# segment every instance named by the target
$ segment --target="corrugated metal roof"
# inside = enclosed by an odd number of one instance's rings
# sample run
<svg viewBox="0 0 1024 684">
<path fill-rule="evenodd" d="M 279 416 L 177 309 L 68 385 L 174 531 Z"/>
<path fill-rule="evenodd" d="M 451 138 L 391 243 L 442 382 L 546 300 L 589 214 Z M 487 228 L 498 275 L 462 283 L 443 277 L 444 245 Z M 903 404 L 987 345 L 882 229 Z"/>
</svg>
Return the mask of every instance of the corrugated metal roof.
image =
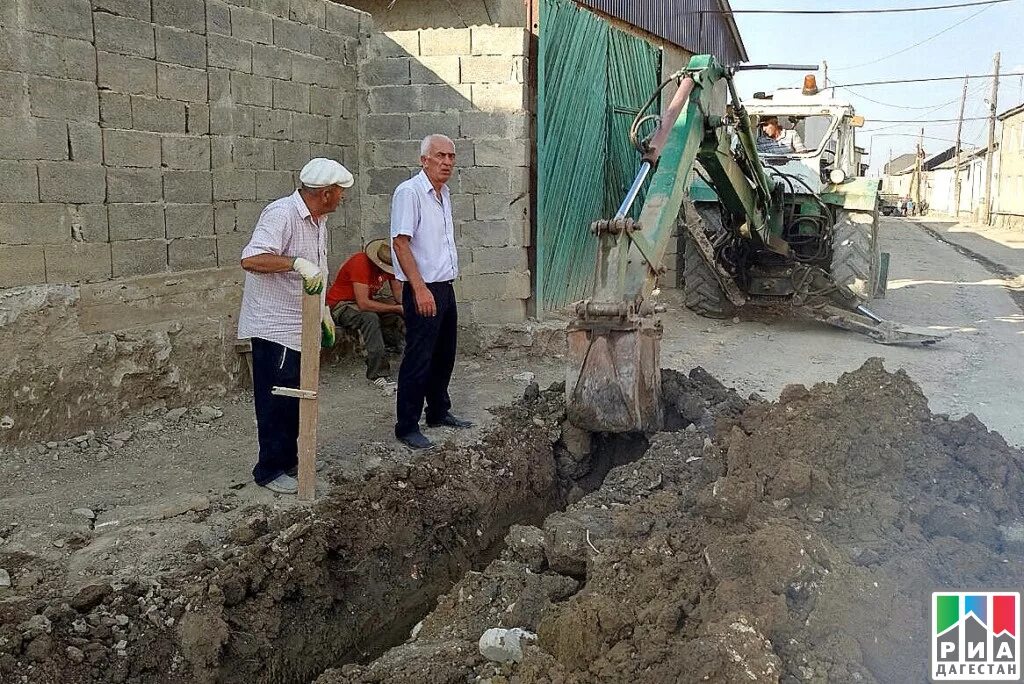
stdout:
<svg viewBox="0 0 1024 684">
<path fill-rule="evenodd" d="M 711 54 L 727 65 L 749 60 L 747 54 L 727 0 L 576 0 L 582 4 L 619 19 L 679 46 L 695 54 Z"/>
</svg>

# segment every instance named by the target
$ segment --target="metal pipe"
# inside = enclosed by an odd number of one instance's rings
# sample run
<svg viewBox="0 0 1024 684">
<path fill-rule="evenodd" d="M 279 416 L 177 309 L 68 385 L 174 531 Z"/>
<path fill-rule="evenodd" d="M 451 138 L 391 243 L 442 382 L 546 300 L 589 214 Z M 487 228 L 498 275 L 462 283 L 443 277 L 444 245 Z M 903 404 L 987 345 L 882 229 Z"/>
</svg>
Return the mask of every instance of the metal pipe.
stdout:
<svg viewBox="0 0 1024 684">
<path fill-rule="evenodd" d="M 692 76 L 686 76 L 681 82 L 662 118 L 660 124 L 648 144 L 648 149 L 642 159 L 651 163 L 652 167 L 656 165 L 667 142 L 670 134 L 678 119 L 685 108 L 694 89 L 695 82 Z"/>
<path fill-rule="evenodd" d="M 864 305 L 858 305 L 855 310 L 857 312 L 871 319 L 877 323 L 881 323 L 885 320 L 875 314 Z"/>
<path fill-rule="evenodd" d="M 650 162 L 644 161 L 641 165 L 636 177 L 621 204 L 614 218 L 619 219 L 624 218 L 628 214 L 636 200 L 638 195 L 652 168 Z"/>
</svg>

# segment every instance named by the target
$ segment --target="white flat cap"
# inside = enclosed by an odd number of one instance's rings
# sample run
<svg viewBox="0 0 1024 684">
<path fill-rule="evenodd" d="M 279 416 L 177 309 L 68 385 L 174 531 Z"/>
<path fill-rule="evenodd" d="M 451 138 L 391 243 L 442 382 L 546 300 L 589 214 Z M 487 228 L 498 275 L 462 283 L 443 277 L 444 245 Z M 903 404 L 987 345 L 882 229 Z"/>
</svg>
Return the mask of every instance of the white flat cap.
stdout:
<svg viewBox="0 0 1024 684">
<path fill-rule="evenodd" d="M 326 158 L 314 158 L 302 168 L 299 178 L 303 186 L 313 188 L 320 188 L 338 185 L 344 188 L 351 187 L 354 183 L 353 175 L 341 164 L 334 160 Z"/>
</svg>

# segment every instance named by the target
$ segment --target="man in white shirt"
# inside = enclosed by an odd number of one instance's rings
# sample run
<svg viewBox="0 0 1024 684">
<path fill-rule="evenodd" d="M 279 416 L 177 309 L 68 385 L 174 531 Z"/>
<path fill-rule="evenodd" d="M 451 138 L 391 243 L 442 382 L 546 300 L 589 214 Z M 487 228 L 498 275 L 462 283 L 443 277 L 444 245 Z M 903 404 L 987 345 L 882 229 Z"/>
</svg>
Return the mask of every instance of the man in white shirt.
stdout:
<svg viewBox="0 0 1024 684">
<path fill-rule="evenodd" d="M 785 155 L 806 152 L 806 148 L 798 133 L 793 129 L 783 129 L 777 116 L 766 116 L 761 119 L 758 126 L 758 133 L 756 144 L 758 152 L 764 154 L 776 154 Z"/>
<path fill-rule="evenodd" d="M 261 213 L 250 241 L 242 253 L 241 264 L 246 274 L 238 331 L 239 339 L 251 338 L 255 413 L 258 427 L 259 457 L 252 474 L 256 483 L 278 493 L 291 494 L 296 493 L 297 441 L 299 426 L 299 399 L 270 394 L 273 386 L 298 387 L 300 378 L 302 292 L 323 295 L 324 275 L 327 271 L 326 250 L 326 216 L 337 209 L 347 188 L 353 185 L 353 176 L 342 164 L 330 159 L 318 158 L 310 161 L 300 172 L 300 188 L 290 195 L 272 202 Z M 333 335 L 333 323 L 328 312 L 324 318 L 325 334 Z"/>
<path fill-rule="evenodd" d="M 458 257 L 455 245 L 450 193 L 446 184 L 452 174 L 455 163 L 455 144 L 444 135 L 426 136 L 421 145 L 421 172 L 398 186 L 393 196 L 391 211 L 391 234 L 395 275 L 403 287 L 402 303 L 406 325 L 406 348 L 398 378 L 396 438 L 414 449 L 429 448 L 433 443 L 420 432 L 419 423 L 425 401 L 428 426 L 471 427 L 472 423 L 450 413 L 451 402 L 448 390 L 456 356 L 457 312 L 453 283 L 458 274 Z"/>
</svg>

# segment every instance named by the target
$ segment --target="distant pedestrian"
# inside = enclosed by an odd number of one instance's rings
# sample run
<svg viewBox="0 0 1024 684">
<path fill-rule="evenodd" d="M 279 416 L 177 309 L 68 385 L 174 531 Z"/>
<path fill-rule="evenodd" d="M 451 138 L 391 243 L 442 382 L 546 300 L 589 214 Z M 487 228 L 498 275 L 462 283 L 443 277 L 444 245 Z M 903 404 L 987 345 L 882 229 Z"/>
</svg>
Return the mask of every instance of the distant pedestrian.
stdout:
<svg viewBox="0 0 1024 684">
<path fill-rule="evenodd" d="M 300 377 L 302 291 L 322 295 L 327 264 L 326 255 L 326 215 L 335 211 L 354 180 L 352 174 L 341 164 L 331 159 L 315 158 L 300 171 L 300 188 L 290 195 L 272 202 L 261 213 L 249 243 L 243 250 L 241 264 L 246 274 L 238 331 L 239 339 L 251 338 L 254 396 L 259 446 L 258 461 L 252 472 L 256 483 L 278 493 L 291 494 L 296 493 L 297 441 L 299 429 L 299 399 L 270 394 L 274 386 L 298 388 Z M 325 335 L 332 345 L 333 323 L 325 305 L 322 323 Z"/>
<path fill-rule="evenodd" d="M 458 257 L 455 244 L 450 192 L 446 184 L 452 174 L 456 158 L 454 144 L 447 136 L 428 135 L 421 143 L 420 155 L 421 172 L 398 186 L 393 196 L 391 211 L 391 233 L 396 276 L 403 284 L 402 300 L 406 326 L 406 348 L 398 379 L 396 437 L 408 446 L 418 449 L 431 447 L 433 443 L 421 433 L 419 423 L 425 400 L 427 424 L 432 427 L 443 426 L 468 429 L 473 424 L 452 414 L 448 389 L 456 358 L 457 312 L 453 283 L 458 274 Z"/>
<path fill-rule="evenodd" d="M 395 281 L 390 239 L 377 239 L 367 244 L 363 250 L 344 262 L 327 294 L 327 303 L 337 324 L 358 333 L 361 337 L 367 353 L 366 363 L 368 380 L 386 396 L 393 395 L 397 384 L 391 379 L 391 371 L 387 356 L 387 341 L 394 347 L 401 347 L 400 335 L 404 332 L 402 298 L 402 291 Z M 380 293 L 386 284 L 392 295 L 384 298 Z"/>
<path fill-rule="evenodd" d="M 915 210 L 916 206 L 914 200 L 909 199 L 907 203 L 907 216 L 915 216 Z"/>
</svg>

